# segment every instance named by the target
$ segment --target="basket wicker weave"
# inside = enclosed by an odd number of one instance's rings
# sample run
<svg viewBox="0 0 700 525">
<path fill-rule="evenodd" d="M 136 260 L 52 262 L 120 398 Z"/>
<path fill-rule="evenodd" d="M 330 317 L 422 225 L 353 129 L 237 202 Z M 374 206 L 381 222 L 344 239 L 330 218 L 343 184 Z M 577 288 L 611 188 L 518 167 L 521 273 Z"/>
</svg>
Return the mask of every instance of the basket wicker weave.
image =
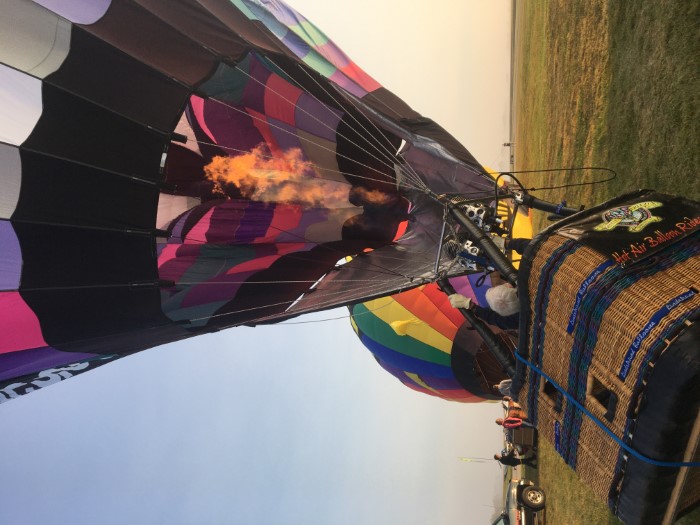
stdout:
<svg viewBox="0 0 700 525">
<path fill-rule="evenodd" d="M 688 460 L 700 457 L 696 435 L 690 443 L 690 427 L 677 406 L 665 414 L 651 414 L 648 383 L 662 381 L 654 375 L 655 365 L 680 334 L 689 329 L 700 308 L 700 248 L 697 233 L 680 240 L 651 256 L 625 267 L 615 263 L 606 255 L 551 228 L 536 240 L 526 254 L 529 263 L 520 279 L 520 294 L 527 297 L 526 328 L 520 340 L 521 353 L 526 354 L 533 367 L 539 367 L 544 374 L 521 367 L 518 399 L 537 426 L 540 436 L 553 444 L 558 452 L 588 486 L 624 520 L 636 523 L 641 513 L 629 512 L 627 503 L 636 490 L 655 492 L 639 496 L 647 499 L 657 497 L 659 501 L 649 501 L 649 509 L 663 508 L 657 523 L 666 513 L 668 518 L 700 502 L 700 469 L 692 468 L 681 477 L 679 467 L 660 491 L 656 480 L 650 479 L 647 489 L 630 474 L 641 470 L 636 458 L 631 465 L 628 455 L 612 437 L 561 393 L 560 388 L 580 403 L 612 433 L 634 449 L 648 442 L 646 434 L 651 434 L 663 450 L 646 450 L 645 455 L 665 461 L 682 461 L 683 454 L 690 450 Z M 688 403 L 688 419 L 694 422 L 700 402 L 700 388 L 693 388 L 691 398 L 679 398 Z M 700 375 L 700 347 L 693 344 L 678 355 L 688 356 Z M 656 438 L 653 422 L 657 415 L 660 422 L 677 441 L 666 445 L 663 436 Z M 673 385 L 671 380 L 667 390 L 670 397 L 682 395 L 673 388 L 689 390 L 688 384 Z M 679 479 L 676 497 L 671 498 L 675 476 Z M 680 359 L 677 365 L 688 375 L 687 362 Z M 669 365 L 669 356 L 664 363 L 665 370 Z M 675 507 L 667 510 L 669 500 Z"/>
</svg>

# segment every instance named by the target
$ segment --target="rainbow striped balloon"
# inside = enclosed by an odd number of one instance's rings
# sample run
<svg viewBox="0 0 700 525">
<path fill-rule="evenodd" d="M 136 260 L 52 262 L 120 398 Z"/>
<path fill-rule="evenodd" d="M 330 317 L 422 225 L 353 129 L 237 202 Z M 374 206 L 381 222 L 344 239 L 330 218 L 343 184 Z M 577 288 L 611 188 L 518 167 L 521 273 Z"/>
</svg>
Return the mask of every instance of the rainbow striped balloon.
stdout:
<svg viewBox="0 0 700 525">
<path fill-rule="evenodd" d="M 370 351 L 381 366 L 408 387 L 421 392 L 448 400 L 471 403 L 496 398 L 488 383 L 498 378 L 492 378 L 490 355 L 482 346 L 483 340 L 470 326 L 458 310 L 452 308 L 446 295 L 433 283 L 398 294 L 355 305 L 350 308 L 352 325 L 361 341 Z M 485 292 L 491 285 L 489 277 L 477 287 L 478 274 L 453 279 L 456 289 L 483 305 Z"/>
</svg>

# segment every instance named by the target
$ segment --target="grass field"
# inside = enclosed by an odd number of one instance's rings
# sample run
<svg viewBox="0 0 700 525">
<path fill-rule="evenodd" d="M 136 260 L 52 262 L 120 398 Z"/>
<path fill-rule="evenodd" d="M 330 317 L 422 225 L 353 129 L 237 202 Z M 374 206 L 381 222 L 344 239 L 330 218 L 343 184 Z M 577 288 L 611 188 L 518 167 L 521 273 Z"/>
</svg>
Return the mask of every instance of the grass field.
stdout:
<svg viewBox="0 0 700 525">
<path fill-rule="evenodd" d="M 516 123 L 514 136 L 517 170 L 594 166 L 611 168 L 619 174 L 614 181 L 601 185 L 537 191 L 536 196 L 557 202 L 565 198 L 572 205 L 590 205 L 625 191 L 647 187 L 700 199 L 700 177 L 697 173 L 700 156 L 699 72 L 700 68 L 700 2 L 665 0 L 642 0 L 635 2 L 596 0 L 518 0 L 515 87 Z M 577 181 L 590 181 L 606 178 L 607 172 L 582 172 L 519 176 L 527 187 L 550 187 Z"/>
<path fill-rule="evenodd" d="M 700 201 L 700 177 L 697 172 L 700 161 L 700 2 L 672 0 L 641 0 L 633 2 L 610 0 L 517 0 L 514 97 L 516 114 L 514 135 L 516 170 L 594 166 L 610 168 L 617 172 L 617 179 L 605 184 L 534 191 L 534 196 L 557 202 L 565 199 L 573 207 L 594 205 L 623 192 L 645 187 L 687 196 Z M 566 466 L 550 445 L 540 444 L 539 481 L 547 492 L 547 523 L 572 525 L 619 523 Z M 607 172 L 584 172 L 517 175 L 525 186 L 541 188 L 606 178 Z M 700 511 L 681 521 L 686 524 L 700 523 Z M 546 225 L 546 217 L 535 216 L 536 231 Z"/>
</svg>

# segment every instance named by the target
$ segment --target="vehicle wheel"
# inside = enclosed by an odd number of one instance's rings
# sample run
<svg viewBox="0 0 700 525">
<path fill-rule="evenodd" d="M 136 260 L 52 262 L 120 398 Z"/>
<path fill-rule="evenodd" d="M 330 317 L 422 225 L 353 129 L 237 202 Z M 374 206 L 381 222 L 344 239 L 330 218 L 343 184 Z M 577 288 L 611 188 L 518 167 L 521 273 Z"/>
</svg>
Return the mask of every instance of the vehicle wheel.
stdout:
<svg viewBox="0 0 700 525">
<path fill-rule="evenodd" d="M 540 488 L 535 486 L 530 486 L 523 489 L 522 496 L 523 504 L 528 507 L 534 510 L 538 510 L 544 508 L 545 504 L 545 495 L 544 491 Z"/>
</svg>

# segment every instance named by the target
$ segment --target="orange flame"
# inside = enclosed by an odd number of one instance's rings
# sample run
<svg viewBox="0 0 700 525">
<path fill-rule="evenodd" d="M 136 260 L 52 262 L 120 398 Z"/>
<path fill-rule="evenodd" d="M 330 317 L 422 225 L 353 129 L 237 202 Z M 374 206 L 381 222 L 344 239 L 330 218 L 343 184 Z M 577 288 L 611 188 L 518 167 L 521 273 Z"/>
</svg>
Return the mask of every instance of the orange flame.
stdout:
<svg viewBox="0 0 700 525">
<path fill-rule="evenodd" d="M 301 150 L 297 148 L 275 153 L 272 157 L 266 154 L 265 146 L 260 144 L 247 153 L 234 157 L 217 156 L 204 168 L 206 176 L 217 184 L 219 191 L 222 184 L 235 183 L 245 198 L 265 202 L 279 202 L 299 204 L 305 207 L 316 207 L 337 208 L 349 205 L 348 198 L 350 186 L 336 181 L 330 181 L 322 179 L 311 163 L 303 159 Z"/>
<path fill-rule="evenodd" d="M 394 195 L 388 194 L 380 190 L 369 190 L 359 186 L 352 189 L 354 193 L 361 198 L 362 202 L 375 205 L 388 205 L 397 198 Z"/>
</svg>

